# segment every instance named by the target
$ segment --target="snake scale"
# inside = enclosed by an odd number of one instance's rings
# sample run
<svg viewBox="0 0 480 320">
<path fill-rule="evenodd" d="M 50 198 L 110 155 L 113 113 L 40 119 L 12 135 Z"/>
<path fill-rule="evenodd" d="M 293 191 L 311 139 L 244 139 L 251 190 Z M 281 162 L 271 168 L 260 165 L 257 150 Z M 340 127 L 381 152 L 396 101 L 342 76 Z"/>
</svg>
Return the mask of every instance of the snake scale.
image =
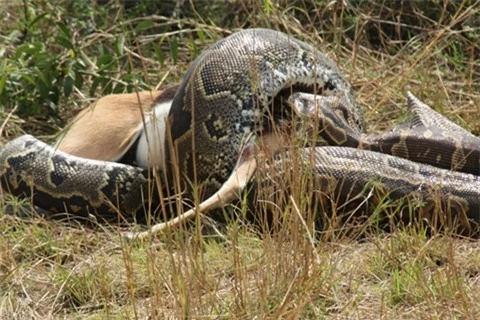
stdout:
<svg viewBox="0 0 480 320">
<path fill-rule="evenodd" d="M 244 188 L 244 181 L 250 180 L 252 170 L 242 171 L 261 149 L 257 144 L 276 134 L 274 128 L 277 123 L 292 117 L 305 117 L 321 127 L 316 134 L 323 146 L 307 146 L 299 152 L 302 167 L 310 167 L 315 186 L 318 190 L 343 189 L 337 190 L 342 195 L 358 192 L 369 182 L 377 179 L 394 196 L 400 197 L 414 193 L 427 200 L 438 198 L 443 206 L 454 208 L 452 212 L 468 222 L 480 223 L 480 139 L 434 112 L 410 94 L 408 98 L 412 116 L 408 121 L 380 135 L 369 135 L 364 133 L 363 117 L 350 85 L 335 65 L 314 47 L 280 32 L 264 29 L 248 29 L 236 33 L 219 41 L 196 58 L 190 67 L 173 99 L 166 121 L 165 158 L 166 183 L 176 175 L 181 177 L 178 190 L 187 190 L 186 196 L 199 196 L 199 200 L 212 198 L 240 172 L 249 172 L 237 183 L 236 192 Z M 146 204 L 152 197 L 150 173 L 147 169 L 124 164 L 80 158 L 56 150 L 27 134 L 10 142 L 0 151 L 0 172 L 3 189 L 11 194 L 33 197 L 33 203 L 52 212 L 68 212 L 78 215 L 93 214 L 106 219 L 115 219 L 120 214 L 127 216 L 147 210 Z M 276 179 L 268 174 L 262 176 L 260 184 L 272 185 L 292 162 L 295 157 L 289 151 L 276 153 L 267 165 L 274 169 Z"/>
</svg>

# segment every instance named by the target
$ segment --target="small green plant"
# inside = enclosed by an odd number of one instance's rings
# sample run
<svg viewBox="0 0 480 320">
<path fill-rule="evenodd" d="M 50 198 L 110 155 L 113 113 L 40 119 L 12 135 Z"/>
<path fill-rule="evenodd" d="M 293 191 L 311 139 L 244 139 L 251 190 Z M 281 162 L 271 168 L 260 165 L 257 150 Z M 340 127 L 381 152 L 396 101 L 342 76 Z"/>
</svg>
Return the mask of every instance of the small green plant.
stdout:
<svg viewBox="0 0 480 320">
<path fill-rule="evenodd" d="M 312 203 L 313 196 L 326 191 L 314 188 L 300 162 L 289 167 L 288 189 L 278 200 L 262 203 L 274 212 L 275 228 L 262 228 L 270 216 L 258 217 L 261 227 L 246 222 L 246 216 L 254 214 L 246 198 L 237 205 L 225 208 L 226 223 L 222 228 L 214 226 L 206 233 L 211 222 L 199 217 L 192 226 L 167 231 L 164 235 L 131 245 L 123 242 L 119 226 L 86 226 L 69 224 L 39 217 L 28 201 L 19 202 L 0 192 L 0 318 L 32 319 L 36 318 L 163 319 L 323 319 L 356 318 L 478 319 L 480 315 L 478 281 L 480 262 L 477 242 L 443 233 L 430 234 L 420 225 L 392 228 L 392 233 L 383 232 L 383 217 L 395 221 L 401 207 L 407 206 L 412 214 L 421 203 L 379 198 L 371 217 L 359 223 L 339 224 L 345 205 L 332 198 L 325 201 L 339 214 L 323 230 L 314 224 L 321 212 L 323 203 Z M 371 131 L 389 128 L 405 110 L 405 91 L 410 90 L 455 121 L 479 134 L 480 77 L 479 72 L 479 0 L 427 1 L 308 1 L 304 0 L 186 1 L 117 1 L 17 0 L 4 11 L 0 0 L 0 119 L 2 142 L 24 132 L 42 135 L 52 134 L 82 107 L 103 95 L 151 88 L 181 81 L 190 62 L 210 44 L 237 29 L 252 27 L 267 27 L 283 31 L 313 44 L 332 58 L 354 86 L 356 95 L 364 110 Z M 27 216 L 19 214 L 19 207 L 27 207 Z M 4 122 L 16 105 L 18 109 Z M 363 191 L 368 195 L 370 184 Z"/>
</svg>

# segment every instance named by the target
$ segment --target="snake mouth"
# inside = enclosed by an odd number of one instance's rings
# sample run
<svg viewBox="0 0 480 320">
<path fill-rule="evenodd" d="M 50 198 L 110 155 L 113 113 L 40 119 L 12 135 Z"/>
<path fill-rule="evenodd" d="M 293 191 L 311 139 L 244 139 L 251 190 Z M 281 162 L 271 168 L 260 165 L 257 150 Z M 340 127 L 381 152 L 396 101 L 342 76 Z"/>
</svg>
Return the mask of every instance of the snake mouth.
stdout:
<svg viewBox="0 0 480 320">
<path fill-rule="evenodd" d="M 300 83 L 296 83 L 281 90 L 280 90 L 278 94 L 274 96 L 268 109 L 268 113 L 266 123 L 264 123 L 264 127 L 269 131 L 271 131 L 274 125 L 280 123 L 291 123 L 297 113 L 292 106 L 291 97 L 292 96 L 297 93 L 303 93 L 317 95 L 322 95 L 325 90 L 317 85 Z"/>
</svg>

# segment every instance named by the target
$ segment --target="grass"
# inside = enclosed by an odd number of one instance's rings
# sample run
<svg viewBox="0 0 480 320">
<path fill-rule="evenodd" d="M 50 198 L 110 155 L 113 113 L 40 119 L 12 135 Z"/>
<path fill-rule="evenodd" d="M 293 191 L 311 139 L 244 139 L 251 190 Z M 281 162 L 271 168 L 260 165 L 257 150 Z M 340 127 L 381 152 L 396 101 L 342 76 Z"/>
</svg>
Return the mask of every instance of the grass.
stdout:
<svg viewBox="0 0 480 320">
<path fill-rule="evenodd" d="M 197 219 L 196 223 L 132 245 L 122 242 L 119 226 L 100 225 L 95 228 L 44 219 L 29 211 L 20 213 L 19 208 L 29 203 L 3 195 L 0 200 L 0 318 L 83 319 L 203 319 L 344 319 L 477 319 L 480 314 L 480 257 L 478 241 L 431 232 L 420 226 L 397 228 L 388 233 L 378 229 L 374 218 L 361 225 L 337 226 L 333 220 L 331 231 L 317 234 L 312 226 L 309 204 L 313 190 L 294 172 L 295 188 L 281 201 L 272 204 L 282 224 L 271 232 L 262 232 L 259 227 L 245 222 L 243 217 L 249 212 L 245 205 L 227 206 L 224 214 L 233 217 L 223 228 L 215 229 L 208 218 Z M 190 62 L 204 48 L 238 28 L 265 27 L 282 30 L 320 47 L 337 63 L 353 85 L 371 131 L 382 130 L 399 121 L 405 113 L 406 93 L 408 89 L 446 116 L 478 135 L 480 131 L 480 47 L 480 23 L 477 1 L 428 2 L 366 1 L 362 2 L 252 1 L 238 2 L 198 2 L 194 8 L 189 2 L 179 12 L 173 4 L 163 6 L 147 1 L 126 10 L 114 1 L 104 6 L 85 2 L 23 1 L 0 12 L 1 40 L 5 46 L 0 63 L 0 105 L 2 143 L 26 131 L 51 141 L 59 129 L 80 109 L 99 96 L 114 92 L 124 92 L 178 82 Z M 396 204 L 385 199 L 378 204 L 376 212 L 396 214 Z"/>
</svg>

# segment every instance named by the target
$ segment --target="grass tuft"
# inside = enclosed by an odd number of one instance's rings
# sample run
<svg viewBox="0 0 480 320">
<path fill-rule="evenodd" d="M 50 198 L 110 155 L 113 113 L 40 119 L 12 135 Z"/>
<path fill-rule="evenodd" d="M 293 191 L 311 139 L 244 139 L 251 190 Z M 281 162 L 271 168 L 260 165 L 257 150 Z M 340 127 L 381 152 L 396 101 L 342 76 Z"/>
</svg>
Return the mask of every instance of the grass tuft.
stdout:
<svg viewBox="0 0 480 320">
<path fill-rule="evenodd" d="M 371 219 L 357 221 L 347 214 L 357 210 L 333 199 L 322 203 L 312 202 L 314 192 L 307 170 L 298 170 L 285 177 L 291 189 L 275 198 L 265 197 L 254 213 L 258 223 L 248 223 L 246 217 L 253 213 L 246 198 L 224 210 L 226 224 L 214 224 L 207 218 L 197 219 L 196 223 L 132 245 L 122 242 L 120 227 L 87 227 L 42 218 L 25 202 L 0 193 L 0 319 L 144 319 L 210 318 L 223 319 L 328 319 L 333 318 L 388 319 L 475 319 L 480 317 L 480 256 L 478 242 L 425 228 L 422 224 L 402 226 L 392 223 L 388 234 L 381 226 L 399 215 L 400 206 L 410 208 L 402 214 L 413 214 L 421 204 L 413 199 L 393 201 L 387 195 L 377 196 Z M 308 1 L 304 0 L 188 1 L 39 1 L 21 0 L 5 3 L 0 0 L 0 120 L 1 143 L 26 132 L 50 141 L 74 114 L 102 95 L 153 88 L 180 81 L 189 63 L 211 44 L 236 30 L 251 27 L 266 27 L 283 31 L 317 46 L 336 62 L 353 85 L 371 131 L 381 131 L 401 121 L 406 112 L 406 91 L 410 91 L 450 119 L 476 134 L 480 135 L 480 5 L 476 0 L 434 1 Z M 319 227 L 314 224 L 319 206 L 328 207 L 332 215 Z M 372 186 L 365 186 L 364 195 L 369 195 Z"/>
</svg>

